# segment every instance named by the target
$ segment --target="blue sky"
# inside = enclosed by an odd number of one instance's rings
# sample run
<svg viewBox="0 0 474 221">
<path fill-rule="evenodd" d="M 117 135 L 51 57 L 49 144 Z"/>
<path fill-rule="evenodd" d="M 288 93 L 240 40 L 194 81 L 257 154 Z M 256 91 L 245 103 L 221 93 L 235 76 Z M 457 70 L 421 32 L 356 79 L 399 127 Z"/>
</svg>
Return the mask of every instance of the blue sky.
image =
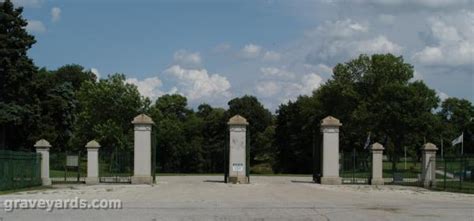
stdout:
<svg viewBox="0 0 474 221">
<path fill-rule="evenodd" d="M 94 71 L 103 78 L 112 73 L 126 73 L 129 82 L 137 85 L 141 93 L 154 99 L 164 93 L 179 93 L 187 96 L 191 107 L 204 102 L 224 107 L 229 99 L 246 94 L 256 95 L 270 110 L 275 110 L 279 104 L 295 98 L 300 94 L 309 94 L 331 77 L 331 67 L 338 63 L 347 61 L 361 53 L 392 53 L 403 56 L 407 61 L 415 66 L 416 78 L 423 80 L 443 98 L 454 96 L 474 101 L 474 5 L 472 0 L 356 0 L 352 1 L 336 0 L 292 1 L 224 1 L 210 0 L 202 1 L 180 0 L 155 1 L 147 0 L 131 1 L 93 0 L 77 1 L 31 0 L 15 0 L 15 4 L 25 6 L 24 17 L 29 20 L 28 31 L 36 36 L 37 42 L 31 50 L 30 55 L 38 66 L 54 69 L 65 64 L 76 63 Z"/>
</svg>

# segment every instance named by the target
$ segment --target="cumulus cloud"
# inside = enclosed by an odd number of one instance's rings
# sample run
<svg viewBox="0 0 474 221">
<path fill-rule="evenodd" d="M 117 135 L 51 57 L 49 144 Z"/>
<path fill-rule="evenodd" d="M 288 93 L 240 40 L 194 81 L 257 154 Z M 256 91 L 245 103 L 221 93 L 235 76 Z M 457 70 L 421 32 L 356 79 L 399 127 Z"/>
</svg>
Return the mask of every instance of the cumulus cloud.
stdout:
<svg viewBox="0 0 474 221">
<path fill-rule="evenodd" d="M 271 80 L 267 80 L 258 82 L 255 88 L 257 94 L 265 98 L 272 98 L 277 100 L 274 103 L 284 102 L 295 99 L 298 95 L 311 95 L 312 91 L 320 87 L 323 81 L 323 80 L 318 74 L 314 73 L 310 73 L 302 76 L 296 81 Z"/>
<path fill-rule="evenodd" d="M 201 57 L 199 52 L 191 52 L 182 49 L 175 52 L 173 57 L 175 62 L 180 65 L 184 65 L 186 66 L 190 65 L 191 66 L 200 65 L 202 61 Z"/>
<path fill-rule="evenodd" d="M 385 35 L 379 34 L 369 33 L 369 25 L 365 23 L 354 21 L 351 19 L 344 19 L 346 20 L 331 21 L 327 21 L 315 29 L 306 33 L 306 38 L 303 42 L 302 50 L 307 51 L 306 58 L 306 63 L 312 64 L 323 63 L 330 63 L 336 61 L 342 61 L 356 57 L 360 54 L 387 53 L 391 53 L 398 54 L 402 52 L 403 48 L 399 45 L 389 39 Z"/>
<path fill-rule="evenodd" d="M 44 33 L 46 31 L 46 27 L 45 26 L 41 21 L 35 20 L 28 20 L 28 25 L 27 23 L 26 29 L 28 32 L 35 33 Z"/>
<path fill-rule="evenodd" d="M 323 24 L 319 26 L 315 29 L 309 31 L 305 34 L 309 37 L 318 37 L 335 38 L 339 39 L 340 38 L 346 38 L 351 37 L 359 33 L 363 33 L 367 32 L 369 28 L 367 24 L 363 24 L 359 22 L 354 21 L 351 19 L 346 19 L 342 20 L 332 21 L 327 21 Z"/>
<path fill-rule="evenodd" d="M 281 57 L 280 53 L 272 51 L 266 51 L 263 56 L 263 60 L 265 61 L 276 62 L 274 61 L 278 61 L 282 58 Z"/>
<path fill-rule="evenodd" d="M 436 44 L 427 46 L 420 51 L 416 52 L 413 57 L 415 60 L 425 65 L 445 65 L 449 66 L 470 65 L 474 65 L 474 12 L 465 10 L 456 15 L 429 18 L 429 21 L 431 33 L 431 37 L 435 40 Z"/>
<path fill-rule="evenodd" d="M 53 7 L 51 10 L 51 18 L 52 22 L 56 22 L 60 20 L 61 14 L 61 9 L 58 7 Z"/>
<path fill-rule="evenodd" d="M 241 49 L 240 53 L 241 57 L 249 59 L 254 58 L 256 58 L 260 56 L 261 55 L 262 47 L 258 45 L 254 44 L 247 44 Z"/>
<path fill-rule="evenodd" d="M 165 70 L 165 73 L 169 74 L 175 77 L 179 80 L 177 89 L 190 99 L 190 101 L 195 101 L 198 99 L 215 98 L 224 97 L 228 97 L 231 95 L 229 90 L 231 87 L 231 85 L 227 78 L 222 76 L 218 74 L 209 74 L 206 69 L 187 69 L 182 67 L 178 65 L 175 65 Z"/>
<path fill-rule="evenodd" d="M 153 100 L 154 100 L 158 97 L 164 94 L 160 89 L 162 85 L 162 81 L 157 77 L 149 77 L 151 78 L 146 78 L 142 80 L 140 80 L 136 78 L 130 78 L 126 79 L 126 82 L 132 84 L 136 85 L 141 95 L 148 97 Z"/>
<path fill-rule="evenodd" d="M 264 77 L 269 77 L 286 78 L 292 78 L 294 77 L 294 73 L 291 72 L 280 68 L 272 67 L 263 67 L 259 69 L 261 70 L 260 71 Z"/>
</svg>

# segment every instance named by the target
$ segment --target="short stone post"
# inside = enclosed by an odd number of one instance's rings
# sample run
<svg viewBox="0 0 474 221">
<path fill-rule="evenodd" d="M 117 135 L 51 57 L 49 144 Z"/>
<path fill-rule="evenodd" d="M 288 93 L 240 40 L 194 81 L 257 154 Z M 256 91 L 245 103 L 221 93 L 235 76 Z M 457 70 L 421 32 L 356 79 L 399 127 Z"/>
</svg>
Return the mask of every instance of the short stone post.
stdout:
<svg viewBox="0 0 474 221">
<path fill-rule="evenodd" d="M 152 119 L 148 116 L 144 114 L 140 114 L 132 120 L 132 124 L 134 124 L 134 173 L 132 177 L 132 184 L 152 184 L 151 163 L 151 147 L 152 143 L 151 136 L 152 126 L 154 123 Z"/>
<path fill-rule="evenodd" d="M 427 188 L 435 186 L 436 170 L 436 153 L 437 149 L 436 145 L 435 145 L 431 143 L 427 143 L 423 145 L 422 150 L 422 175 L 421 180 L 422 182 L 424 187 Z"/>
<path fill-rule="evenodd" d="M 383 153 L 384 147 L 379 143 L 375 143 L 371 145 L 372 159 L 372 172 L 371 185 L 384 185 L 383 174 Z"/>
<path fill-rule="evenodd" d="M 100 146 L 100 144 L 94 140 L 93 140 L 89 142 L 88 142 L 85 147 L 87 148 L 87 171 L 86 184 L 98 184 L 99 182 L 99 168 L 98 157 L 99 157 L 98 153 Z"/>
<path fill-rule="evenodd" d="M 341 179 L 339 175 L 339 127 L 342 125 L 339 120 L 331 116 L 328 116 L 321 121 L 321 131 L 323 134 L 323 143 L 321 151 L 322 151 L 322 165 L 321 169 L 322 171 L 321 184 L 334 185 L 341 184 Z"/>
<path fill-rule="evenodd" d="M 246 172 L 249 169 L 246 164 L 247 158 L 246 148 L 247 142 L 247 125 L 249 124 L 245 118 L 239 115 L 235 115 L 234 117 L 230 118 L 228 122 L 230 136 L 229 134 L 230 141 L 229 139 L 229 181 L 232 183 L 238 183 L 245 184 L 249 183 L 249 177 L 247 177 Z"/>
<path fill-rule="evenodd" d="M 49 186 L 52 184 L 51 181 L 49 174 L 50 167 L 49 158 L 49 150 L 51 147 L 50 143 L 44 139 L 40 139 L 42 140 L 37 141 L 34 146 L 36 148 L 36 152 L 40 154 L 41 156 L 41 173 L 42 185 L 45 186 Z"/>
</svg>

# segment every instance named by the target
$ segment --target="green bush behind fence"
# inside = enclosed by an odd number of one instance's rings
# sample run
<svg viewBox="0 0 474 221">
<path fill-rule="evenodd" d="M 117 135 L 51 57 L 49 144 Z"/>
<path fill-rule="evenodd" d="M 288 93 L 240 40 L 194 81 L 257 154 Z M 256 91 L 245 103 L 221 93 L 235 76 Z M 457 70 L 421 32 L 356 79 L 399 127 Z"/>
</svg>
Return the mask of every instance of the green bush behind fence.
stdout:
<svg viewBox="0 0 474 221">
<path fill-rule="evenodd" d="M 27 187 L 38 186 L 42 184 L 41 175 L 41 156 L 39 153 L 29 152 L 24 152 L 5 150 L 0 150 L 0 190 L 9 190 L 23 188 Z"/>
</svg>

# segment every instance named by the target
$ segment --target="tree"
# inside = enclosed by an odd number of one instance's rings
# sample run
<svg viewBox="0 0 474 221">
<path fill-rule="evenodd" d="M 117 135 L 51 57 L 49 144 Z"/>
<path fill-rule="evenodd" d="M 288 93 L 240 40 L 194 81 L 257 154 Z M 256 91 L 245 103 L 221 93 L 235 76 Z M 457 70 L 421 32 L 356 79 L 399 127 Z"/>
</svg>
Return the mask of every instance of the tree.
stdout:
<svg viewBox="0 0 474 221">
<path fill-rule="evenodd" d="M 10 148 L 31 147 L 34 141 L 28 136 L 31 129 L 38 119 L 39 115 L 39 107 L 38 100 L 32 90 L 32 83 L 33 75 L 37 72 L 37 68 L 33 63 L 31 59 L 27 57 L 27 52 L 32 46 L 36 42 L 33 36 L 26 32 L 27 21 L 22 16 L 23 9 L 14 7 L 10 0 L 0 2 L 0 83 L 0 122 L 0 148 L 7 146 Z"/>
<path fill-rule="evenodd" d="M 440 132 L 440 136 L 446 141 L 447 147 L 451 146 L 451 141 L 462 133 L 464 133 L 464 153 L 474 153 L 474 106 L 468 100 L 455 98 L 448 98 L 442 102 L 441 109 L 438 115 L 440 116 L 442 124 L 442 129 Z M 445 148 L 445 151 L 452 154 L 460 154 L 459 148 Z"/>
<path fill-rule="evenodd" d="M 352 151 L 354 148 L 362 152 L 368 132 L 372 132 L 372 142 L 382 142 L 389 140 L 385 143 L 386 152 L 395 163 L 406 145 L 411 153 L 417 153 L 425 140 L 435 140 L 437 120 L 433 113 L 439 101 L 434 90 L 430 89 L 421 81 L 410 81 L 413 75 L 413 67 L 409 64 L 404 62 L 403 58 L 388 54 L 376 54 L 371 56 L 361 55 L 356 59 L 335 66 L 333 78 L 316 90 L 311 97 L 299 97 L 296 102 L 291 102 L 286 105 L 282 105 L 278 110 L 276 136 L 279 152 L 279 167 L 285 172 L 302 172 L 296 168 L 292 168 L 291 163 L 300 160 L 310 162 L 311 140 L 315 146 L 320 142 L 318 137 L 319 131 L 318 122 L 326 116 L 331 115 L 341 120 L 342 124 L 340 138 L 341 151 Z"/>
<path fill-rule="evenodd" d="M 54 72 L 55 78 L 61 83 L 65 82 L 69 82 L 72 86 L 74 90 L 74 91 L 78 91 L 80 88 L 83 82 L 88 81 L 96 81 L 97 77 L 89 70 L 85 70 L 82 66 L 75 64 L 68 64 L 70 65 L 65 65 L 59 68 L 55 71 Z"/>
<path fill-rule="evenodd" d="M 98 82 L 90 81 L 84 81 L 77 94 L 80 107 L 77 114 L 77 119 L 75 123 L 75 130 L 73 143 L 75 148 L 82 148 L 89 141 L 93 139 L 97 139 L 103 147 L 103 151 L 109 151 L 116 148 L 120 150 L 132 149 L 133 127 L 131 123 L 134 117 L 141 113 L 145 110 L 146 99 L 141 96 L 136 86 L 131 84 L 125 83 L 125 76 L 120 74 L 116 74 Z"/>
</svg>

